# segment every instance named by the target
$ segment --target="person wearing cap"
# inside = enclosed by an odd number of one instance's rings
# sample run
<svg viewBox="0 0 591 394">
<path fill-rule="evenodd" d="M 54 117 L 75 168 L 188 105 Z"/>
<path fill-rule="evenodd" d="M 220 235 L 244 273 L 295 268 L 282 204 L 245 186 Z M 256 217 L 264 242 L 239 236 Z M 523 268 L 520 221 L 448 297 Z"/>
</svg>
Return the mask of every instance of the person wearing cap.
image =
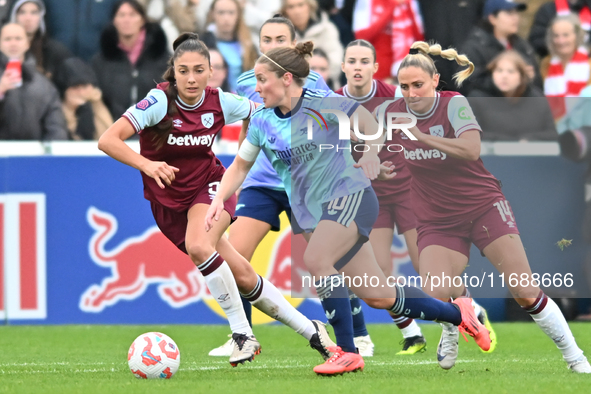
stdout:
<svg viewBox="0 0 591 394">
<path fill-rule="evenodd" d="M 30 47 L 28 54 L 34 56 L 36 62 L 37 70 L 43 74 L 54 82 L 54 76 L 64 60 L 73 56 L 69 50 L 61 43 L 47 36 L 46 31 L 46 27 L 44 19 L 46 11 L 45 5 L 42 0 L 18 0 L 15 4 L 10 16 L 10 22 L 19 24 L 25 28 Z"/>
<path fill-rule="evenodd" d="M 517 35 L 520 17 L 519 13 L 527 8 L 526 4 L 514 2 L 509 0 L 487 0 L 484 7 L 481 24 L 473 29 L 469 37 L 461 48 L 462 52 L 471 59 L 475 66 L 475 70 L 473 75 L 459 92 L 465 95 L 475 88 L 486 91 L 493 89 L 492 73 L 487 70 L 487 65 L 498 55 L 504 51 L 512 49 L 518 52 L 524 59 L 528 65 L 528 76 L 532 79 L 535 86 L 542 87 L 542 81 L 534 50 L 526 40 Z"/>
<path fill-rule="evenodd" d="M 97 86 L 98 82 L 95 74 L 91 67 L 79 58 L 72 57 L 66 60 L 56 76 L 55 81 L 62 98 L 62 109 L 66 119 L 70 140 L 97 140 L 108 128 L 114 122 L 108 109 L 102 101 L 102 92 Z"/>
</svg>

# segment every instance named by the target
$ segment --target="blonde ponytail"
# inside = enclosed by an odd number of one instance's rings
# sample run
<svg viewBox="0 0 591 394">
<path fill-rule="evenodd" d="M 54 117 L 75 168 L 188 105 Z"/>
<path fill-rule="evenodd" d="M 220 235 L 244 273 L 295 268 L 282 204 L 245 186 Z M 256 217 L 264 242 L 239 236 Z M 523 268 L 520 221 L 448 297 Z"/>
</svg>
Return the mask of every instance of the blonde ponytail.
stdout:
<svg viewBox="0 0 591 394">
<path fill-rule="evenodd" d="M 412 66 L 419 67 L 432 76 L 437 73 L 435 64 L 429 55 L 433 55 L 440 56 L 448 60 L 455 61 L 461 66 L 468 66 L 468 68 L 454 74 L 453 78 L 458 87 L 474 72 L 474 65 L 464 54 L 459 54 L 455 49 L 451 48 L 443 50 L 440 44 L 431 44 L 421 41 L 412 43 L 411 48 L 411 52 L 417 52 L 419 53 L 407 55 L 402 62 L 399 69 L 401 69 Z"/>
</svg>

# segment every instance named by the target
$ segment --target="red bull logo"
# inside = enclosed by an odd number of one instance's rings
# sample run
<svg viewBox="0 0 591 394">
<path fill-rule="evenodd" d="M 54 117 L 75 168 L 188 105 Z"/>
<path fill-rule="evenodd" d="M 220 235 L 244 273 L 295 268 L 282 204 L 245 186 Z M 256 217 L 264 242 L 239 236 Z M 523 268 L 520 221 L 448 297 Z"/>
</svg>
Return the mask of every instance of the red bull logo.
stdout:
<svg viewBox="0 0 591 394">
<path fill-rule="evenodd" d="M 171 307 L 180 308 L 195 302 L 202 301 L 221 317 L 225 315 L 215 300 L 211 298 L 201 274 L 192 261 L 164 236 L 156 226 L 150 227 L 142 235 L 129 237 L 113 248 L 107 250 L 106 245 L 117 232 L 118 226 L 116 217 L 91 206 L 87 212 L 87 222 L 95 230 L 88 244 L 89 257 L 98 266 L 110 269 L 110 275 L 102 279 L 101 283 L 91 285 L 80 297 L 79 306 L 82 311 L 93 313 L 99 313 L 108 307 L 112 307 L 121 301 L 131 301 L 139 299 L 151 285 L 156 285 L 159 297 Z M 284 295 L 289 302 L 296 307 L 304 300 L 291 298 L 292 276 L 292 250 L 291 233 L 287 217 L 282 215 L 280 232 L 270 232 L 257 249 L 251 263 L 258 273 L 267 277 Z M 269 323 L 273 320 L 255 309 L 253 313 L 253 324 Z M 296 258 L 295 272 L 305 270 L 302 259 L 304 248 L 297 248 L 300 257 Z"/>
<path fill-rule="evenodd" d="M 90 206 L 87 212 L 87 222 L 95 231 L 89 243 L 89 254 L 94 264 L 111 269 L 111 275 L 103 279 L 101 283 L 90 286 L 81 296 L 79 306 L 82 311 L 98 313 L 122 300 L 134 300 L 140 297 L 151 284 L 157 284 L 160 298 L 174 308 L 179 308 L 200 300 L 206 295 L 206 288 L 203 278 L 192 261 L 164 236 L 156 226 L 149 228 L 141 235 L 129 238 L 110 250 L 105 250 L 105 245 L 117 232 L 117 218 Z"/>
</svg>

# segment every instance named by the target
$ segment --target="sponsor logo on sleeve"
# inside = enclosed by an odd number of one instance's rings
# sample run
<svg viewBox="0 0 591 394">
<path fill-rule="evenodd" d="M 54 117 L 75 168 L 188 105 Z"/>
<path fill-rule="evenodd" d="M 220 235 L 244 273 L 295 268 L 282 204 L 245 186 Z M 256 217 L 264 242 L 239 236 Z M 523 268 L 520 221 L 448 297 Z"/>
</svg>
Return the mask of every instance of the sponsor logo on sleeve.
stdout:
<svg viewBox="0 0 591 394">
<path fill-rule="evenodd" d="M 136 104 L 136 109 L 143 111 L 147 110 L 150 107 L 158 102 L 156 98 L 154 96 L 150 95 L 149 96 L 142 100 Z"/>
<path fill-rule="evenodd" d="M 458 117 L 463 120 L 468 120 L 472 119 L 472 114 L 470 110 L 465 105 L 458 110 Z"/>
</svg>

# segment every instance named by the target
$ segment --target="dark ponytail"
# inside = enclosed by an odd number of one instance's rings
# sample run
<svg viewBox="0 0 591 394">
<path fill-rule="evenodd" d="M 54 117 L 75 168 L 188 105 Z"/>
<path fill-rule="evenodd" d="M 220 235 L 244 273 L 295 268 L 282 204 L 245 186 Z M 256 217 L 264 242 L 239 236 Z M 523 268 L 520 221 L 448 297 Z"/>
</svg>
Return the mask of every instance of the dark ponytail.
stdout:
<svg viewBox="0 0 591 394">
<path fill-rule="evenodd" d="M 269 70 L 273 72 L 280 78 L 287 72 L 292 74 L 294 80 L 300 87 L 304 85 L 305 81 L 309 74 L 310 69 L 307 57 L 311 57 L 315 45 L 310 41 L 298 43 L 295 48 L 288 47 L 276 48 L 269 51 L 258 59 L 256 63 L 268 65 Z"/>
<path fill-rule="evenodd" d="M 164 144 L 173 127 L 172 121 L 174 116 L 178 114 L 178 112 L 175 101 L 178 94 L 178 90 L 176 86 L 176 82 L 174 68 L 174 63 L 180 56 L 186 52 L 197 52 L 207 59 L 207 63 L 210 64 L 210 56 L 208 48 L 199 38 L 198 34 L 189 32 L 185 32 L 176 39 L 173 44 L 173 53 L 168 62 L 168 67 L 163 75 L 163 79 L 169 83 L 165 92 L 167 97 L 168 102 L 167 117 L 165 121 L 161 122 L 153 128 L 155 134 L 152 140 L 156 142 L 157 149 L 160 149 Z"/>
</svg>

